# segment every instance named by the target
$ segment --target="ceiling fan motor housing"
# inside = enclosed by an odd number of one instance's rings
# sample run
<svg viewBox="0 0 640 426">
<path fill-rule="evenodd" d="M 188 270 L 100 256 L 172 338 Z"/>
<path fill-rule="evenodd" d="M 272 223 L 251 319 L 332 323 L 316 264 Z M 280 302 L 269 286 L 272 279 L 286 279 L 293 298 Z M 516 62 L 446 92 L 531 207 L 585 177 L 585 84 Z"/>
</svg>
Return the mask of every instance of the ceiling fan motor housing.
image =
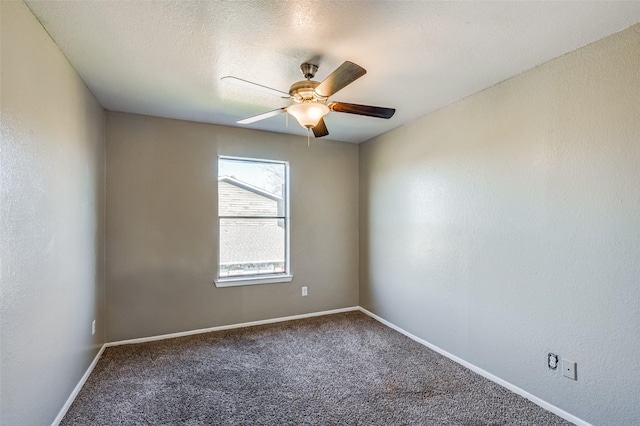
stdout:
<svg viewBox="0 0 640 426">
<path fill-rule="evenodd" d="M 289 93 L 293 101 L 298 103 L 303 102 L 325 102 L 327 99 L 327 97 L 321 96 L 315 92 L 315 88 L 321 83 L 316 81 L 310 80 L 304 80 L 294 83 L 290 88 Z"/>
</svg>

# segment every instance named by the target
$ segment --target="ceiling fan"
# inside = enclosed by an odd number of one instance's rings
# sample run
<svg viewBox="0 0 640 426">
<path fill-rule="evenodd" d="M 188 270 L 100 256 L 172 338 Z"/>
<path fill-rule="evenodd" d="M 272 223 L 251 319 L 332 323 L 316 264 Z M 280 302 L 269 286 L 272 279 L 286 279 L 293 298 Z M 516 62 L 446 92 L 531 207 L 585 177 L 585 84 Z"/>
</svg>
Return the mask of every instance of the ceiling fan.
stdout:
<svg viewBox="0 0 640 426">
<path fill-rule="evenodd" d="M 227 80 L 274 94 L 292 101 L 290 106 L 281 108 L 239 120 L 237 124 L 248 124 L 272 117 L 285 112 L 293 115 L 301 126 L 312 131 L 316 138 L 322 137 L 329 134 L 323 118 L 331 111 L 388 119 L 394 115 L 396 109 L 339 102 L 327 102 L 330 97 L 365 74 L 367 70 L 352 62 L 346 61 L 335 70 L 322 83 L 312 80 L 318 70 L 318 66 L 310 63 L 303 63 L 300 67 L 302 73 L 306 80 L 298 81 L 291 85 L 288 93 L 259 84 L 231 76 L 222 77 L 222 80 Z"/>
</svg>

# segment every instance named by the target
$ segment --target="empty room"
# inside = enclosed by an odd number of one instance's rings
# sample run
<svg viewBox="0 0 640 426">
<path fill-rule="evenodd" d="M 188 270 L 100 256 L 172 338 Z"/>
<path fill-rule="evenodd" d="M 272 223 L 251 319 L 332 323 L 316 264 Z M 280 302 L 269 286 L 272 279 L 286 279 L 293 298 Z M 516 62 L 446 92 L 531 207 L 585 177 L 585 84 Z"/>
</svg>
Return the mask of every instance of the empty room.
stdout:
<svg viewBox="0 0 640 426">
<path fill-rule="evenodd" d="M 0 0 L 0 425 L 640 425 L 640 2 L 636 1 L 214 1 Z"/>
</svg>

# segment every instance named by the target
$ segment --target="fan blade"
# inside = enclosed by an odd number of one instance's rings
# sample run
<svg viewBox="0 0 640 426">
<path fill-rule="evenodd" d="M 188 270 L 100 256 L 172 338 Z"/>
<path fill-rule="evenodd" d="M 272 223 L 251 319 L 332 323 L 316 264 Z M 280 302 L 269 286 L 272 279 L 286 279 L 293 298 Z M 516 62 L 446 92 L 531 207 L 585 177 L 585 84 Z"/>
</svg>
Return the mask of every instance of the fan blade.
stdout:
<svg viewBox="0 0 640 426">
<path fill-rule="evenodd" d="M 312 129 L 315 137 L 318 138 L 325 136 L 327 136 L 329 133 L 327 129 L 326 125 L 323 119 L 321 118 L 319 122 Z"/>
<path fill-rule="evenodd" d="M 220 79 L 240 86 L 247 87 L 251 89 L 258 90 L 274 95 L 287 98 L 291 98 L 289 94 L 285 92 L 272 88 L 257 83 L 251 82 L 246 80 L 231 76 L 225 76 Z"/>
<path fill-rule="evenodd" d="M 332 102 L 327 105 L 332 111 L 346 113 L 355 114 L 374 117 L 388 119 L 394 115 L 396 109 L 356 104 L 337 102 Z"/>
<path fill-rule="evenodd" d="M 239 124 L 248 124 L 275 116 L 286 111 L 285 107 L 267 112 L 246 118 L 236 122 Z"/>
<path fill-rule="evenodd" d="M 366 70 L 358 65 L 349 61 L 346 61 L 331 74 L 321 83 L 316 87 L 315 92 L 324 97 L 329 97 L 365 74 Z"/>
</svg>

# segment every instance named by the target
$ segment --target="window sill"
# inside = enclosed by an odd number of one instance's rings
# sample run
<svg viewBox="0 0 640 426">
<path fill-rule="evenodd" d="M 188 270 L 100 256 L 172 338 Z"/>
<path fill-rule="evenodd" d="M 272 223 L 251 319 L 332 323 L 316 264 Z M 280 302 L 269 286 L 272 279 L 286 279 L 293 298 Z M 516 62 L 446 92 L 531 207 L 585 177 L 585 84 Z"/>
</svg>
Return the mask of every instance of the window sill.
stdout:
<svg viewBox="0 0 640 426">
<path fill-rule="evenodd" d="M 291 282 L 293 277 L 292 275 L 270 275 L 272 276 L 252 277 L 222 278 L 219 278 L 214 281 L 216 287 L 226 287 L 241 286 L 278 283 Z"/>
</svg>

